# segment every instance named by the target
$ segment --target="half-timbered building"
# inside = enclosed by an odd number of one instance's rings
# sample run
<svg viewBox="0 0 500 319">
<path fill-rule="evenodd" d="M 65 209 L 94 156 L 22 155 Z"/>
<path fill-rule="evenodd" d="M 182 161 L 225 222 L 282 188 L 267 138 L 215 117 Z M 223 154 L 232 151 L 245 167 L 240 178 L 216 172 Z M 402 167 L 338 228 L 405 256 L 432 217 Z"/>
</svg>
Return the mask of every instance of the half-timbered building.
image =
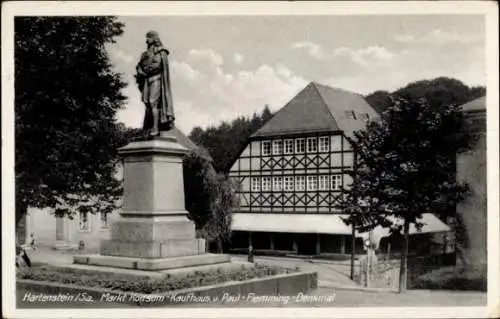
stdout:
<svg viewBox="0 0 500 319">
<path fill-rule="evenodd" d="M 354 155 L 349 139 L 356 130 L 364 129 L 367 121 L 377 117 L 376 111 L 358 94 L 312 82 L 304 88 L 281 109 L 262 127 L 250 137 L 247 144 L 229 170 L 230 176 L 240 184 L 239 196 L 240 202 L 239 211 L 233 215 L 231 248 L 235 251 L 247 249 L 250 244 L 256 251 L 288 254 L 292 253 L 304 255 L 329 254 L 350 254 L 354 243 L 358 252 L 362 252 L 363 242 L 363 234 L 353 233 L 352 227 L 345 224 L 342 218 L 347 217 L 340 209 L 343 196 L 343 188 L 351 183 L 348 171 L 353 169 Z M 450 229 L 433 216 L 426 216 L 436 227 L 431 231 L 445 231 Z"/>
</svg>

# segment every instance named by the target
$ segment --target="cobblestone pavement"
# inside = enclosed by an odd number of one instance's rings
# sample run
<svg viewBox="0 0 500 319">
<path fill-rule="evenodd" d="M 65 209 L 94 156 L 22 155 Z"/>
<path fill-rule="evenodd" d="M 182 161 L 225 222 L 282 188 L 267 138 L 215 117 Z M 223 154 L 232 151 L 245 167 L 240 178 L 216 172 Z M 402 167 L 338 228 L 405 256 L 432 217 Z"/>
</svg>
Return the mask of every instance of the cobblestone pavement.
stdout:
<svg viewBox="0 0 500 319">
<path fill-rule="evenodd" d="M 256 256 L 254 262 L 291 268 L 299 267 L 301 270 L 308 271 L 313 271 L 318 273 L 318 283 L 319 287 L 358 287 L 358 285 L 350 279 L 350 264 L 345 262 L 330 262 L 295 258 L 275 257 L 270 257 Z M 246 260 L 246 256 L 237 255 L 232 257 L 235 260 Z"/>
</svg>

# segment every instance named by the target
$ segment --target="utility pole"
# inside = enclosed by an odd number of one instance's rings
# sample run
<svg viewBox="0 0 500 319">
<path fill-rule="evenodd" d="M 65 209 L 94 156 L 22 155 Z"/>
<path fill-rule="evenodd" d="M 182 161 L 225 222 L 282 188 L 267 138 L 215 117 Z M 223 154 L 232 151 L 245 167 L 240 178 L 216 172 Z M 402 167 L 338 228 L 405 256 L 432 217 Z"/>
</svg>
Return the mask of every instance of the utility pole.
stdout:
<svg viewBox="0 0 500 319">
<path fill-rule="evenodd" d="M 353 219 L 352 222 L 352 233 L 351 231 L 352 239 L 351 260 L 350 263 L 350 279 L 353 280 L 354 280 L 354 273 L 355 255 L 356 244 L 355 231 L 355 219 Z"/>
</svg>

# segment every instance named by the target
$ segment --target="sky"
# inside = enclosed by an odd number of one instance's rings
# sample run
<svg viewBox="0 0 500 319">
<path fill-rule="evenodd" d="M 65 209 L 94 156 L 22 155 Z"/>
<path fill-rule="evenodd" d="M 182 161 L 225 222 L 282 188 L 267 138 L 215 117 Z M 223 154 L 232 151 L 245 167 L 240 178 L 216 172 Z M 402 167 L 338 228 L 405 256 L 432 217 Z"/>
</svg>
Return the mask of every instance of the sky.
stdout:
<svg viewBox="0 0 500 319">
<path fill-rule="evenodd" d="M 255 112 L 260 112 L 267 103 L 273 112 L 282 107 L 311 81 L 363 94 L 384 90 L 392 91 L 414 81 L 444 76 L 455 78 L 470 86 L 486 85 L 485 36 L 484 15 L 372 15 L 358 16 L 346 15 L 240 16 L 118 16 L 119 20 L 125 24 L 124 33 L 108 49 L 115 70 L 121 73 L 129 84 L 124 92 L 128 99 L 126 106 L 118 113 L 118 120 L 131 127 L 141 127 L 145 109 L 140 100 L 140 93 L 134 81 L 135 66 L 141 53 L 146 49 L 145 34 L 150 30 L 157 30 L 163 43 L 170 52 L 169 58 L 173 99 L 177 126 L 187 135 L 196 125 L 205 128 L 218 125 L 222 121 L 230 121 L 239 116 L 250 116 Z"/>
</svg>

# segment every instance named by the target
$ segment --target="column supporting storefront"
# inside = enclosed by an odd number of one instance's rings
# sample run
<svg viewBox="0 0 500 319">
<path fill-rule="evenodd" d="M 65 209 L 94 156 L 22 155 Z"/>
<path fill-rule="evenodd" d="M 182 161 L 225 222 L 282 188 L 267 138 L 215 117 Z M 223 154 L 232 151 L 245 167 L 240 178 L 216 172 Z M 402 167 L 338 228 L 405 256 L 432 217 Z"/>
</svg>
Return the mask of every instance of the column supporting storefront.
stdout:
<svg viewBox="0 0 500 319">
<path fill-rule="evenodd" d="M 320 255 L 321 251 L 320 235 L 321 234 L 316 234 L 316 255 Z"/>
</svg>

